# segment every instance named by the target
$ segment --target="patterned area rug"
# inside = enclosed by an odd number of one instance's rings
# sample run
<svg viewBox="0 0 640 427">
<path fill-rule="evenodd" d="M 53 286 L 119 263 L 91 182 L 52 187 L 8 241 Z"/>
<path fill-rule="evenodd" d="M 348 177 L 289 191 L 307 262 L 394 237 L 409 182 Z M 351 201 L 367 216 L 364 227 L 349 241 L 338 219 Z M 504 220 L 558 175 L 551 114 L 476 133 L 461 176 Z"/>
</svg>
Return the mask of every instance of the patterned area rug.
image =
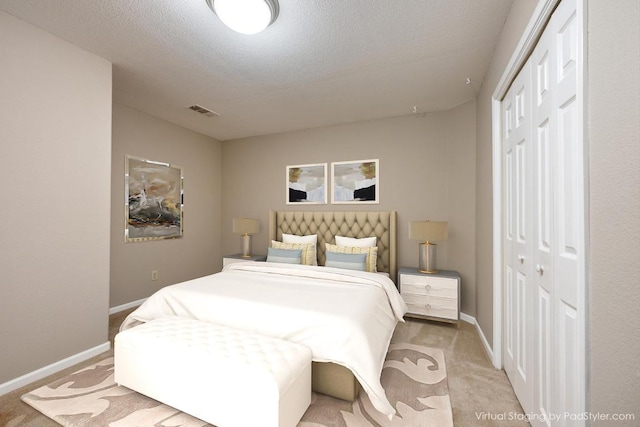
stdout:
<svg viewBox="0 0 640 427">
<path fill-rule="evenodd" d="M 391 420 L 374 409 L 364 392 L 355 402 L 348 402 L 314 393 L 311 404 L 297 427 L 398 427 L 402 426 L 439 427 L 453 426 L 452 413 L 448 390 L 444 355 L 441 350 L 405 343 L 392 343 L 384 365 L 381 381 L 390 402 L 396 409 L 397 415 Z M 93 426 L 128 427 L 156 426 L 161 427 L 199 427 L 211 425 L 114 383 L 113 376 L 113 359 L 109 358 L 58 380 L 22 396 L 22 400 L 58 423 L 70 427 Z"/>
</svg>

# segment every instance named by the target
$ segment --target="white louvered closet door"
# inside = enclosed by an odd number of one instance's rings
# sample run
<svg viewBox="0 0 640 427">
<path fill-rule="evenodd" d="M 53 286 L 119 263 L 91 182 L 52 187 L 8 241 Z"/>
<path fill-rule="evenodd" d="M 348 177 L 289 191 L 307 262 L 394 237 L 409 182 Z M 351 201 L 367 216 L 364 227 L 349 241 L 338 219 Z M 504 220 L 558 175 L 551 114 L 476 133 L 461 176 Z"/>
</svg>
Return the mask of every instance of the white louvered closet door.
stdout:
<svg viewBox="0 0 640 427">
<path fill-rule="evenodd" d="M 584 367 L 585 363 L 584 310 L 585 280 L 584 227 L 585 221 L 582 125 L 581 72 L 580 44 L 581 30 L 577 16 L 577 0 L 563 0 L 554 12 L 543 34 L 525 66 L 515 80 L 503 102 L 504 154 L 505 185 L 504 192 L 505 220 L 504 249 L 505 323 L 504 366 L 525 412 L 534 415 L 530 423 L 534 426 L 554 425 L 561 426 L 585 425 L 576 415 L 583 413 L 585 405 Z M 530 115 L 524 107 L 527 135 L 519 136 L 510 129 L 509 115 L 513 113 L 517 124 L 518 93 L 530 94 Z M 527 354 L 522 358 L 527 365 L 520 364 L 518 342 L 525 342 Z M 532 228 L 522 227 L 527 232 L 524 240 L 518 230 L 519 221 L 528 221 Z M 519 157 L 518 147 L 522 140 L 526 146 Z M 524 302 L 519 300 L 521 295 L 531 299 Z M 531 313 L 522 315 L 521 311 L 530 309 Z M 526 209 L 528 213 L 520 213 L 518 209 Z M 520 326 L 521 318 L 528 324 Z M 512 235 L 510 220 L 514 226 Z"/>
</svg>

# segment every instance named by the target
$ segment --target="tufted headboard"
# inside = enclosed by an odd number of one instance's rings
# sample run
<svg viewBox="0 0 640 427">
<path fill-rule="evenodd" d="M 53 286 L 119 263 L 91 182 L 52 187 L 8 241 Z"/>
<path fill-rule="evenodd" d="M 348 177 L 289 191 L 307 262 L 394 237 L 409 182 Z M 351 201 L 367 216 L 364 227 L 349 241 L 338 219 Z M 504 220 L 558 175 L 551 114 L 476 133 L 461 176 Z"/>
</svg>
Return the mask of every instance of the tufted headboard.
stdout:
<svg viewBox="0 0 640 427">
<path fill-rule="evenodd" d="M 378 271 L 389 273 L 391 278 L 395 279 L 397 270 L 396 259 L 396 211 L 344 212 L 318 211 L 271 211 L 269 219 L 269 234 L 270 240 L 282 241 L 282 234 L 308 235 L 314 233 L 318 235 L 318 265 L 325 265 L 325 243 L 335 244 L 335 235 L 358 238 L 377 236 L 378 255 L 377 266 Z"/>
</svg>

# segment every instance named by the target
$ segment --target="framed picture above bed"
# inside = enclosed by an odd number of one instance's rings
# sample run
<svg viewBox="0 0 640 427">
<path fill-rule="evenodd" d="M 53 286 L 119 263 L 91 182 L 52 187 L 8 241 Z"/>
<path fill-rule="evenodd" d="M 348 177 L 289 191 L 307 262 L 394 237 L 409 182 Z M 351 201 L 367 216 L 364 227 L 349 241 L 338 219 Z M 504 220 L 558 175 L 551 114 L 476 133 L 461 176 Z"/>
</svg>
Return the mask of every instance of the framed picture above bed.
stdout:
<svg viewBox="0 0 640 427">
<path fill-rule="evenodd" d="M 135 242 L 179 238 L 183 236 L 183 176 L 181 167 L 167 163 L 150 160 L 127 155 L 125 161 L 125 242 Z"/>
<path fill-rule="evenodd" d="M 327 204 L 327 163 L 321 164 L 294 165 L 286 167 L 286 177 L 287 181 L 286 192 L 286 205 L 306 203 L 311 204 Z"/>
<path fill-rule="evenodd" d="M 378 184 L 379 174 L 379 159 L 362 160 L 341 162 L 332 163 L 332 204 L 375 204 L 379 203 L 379 188 Z"/>
</svg>

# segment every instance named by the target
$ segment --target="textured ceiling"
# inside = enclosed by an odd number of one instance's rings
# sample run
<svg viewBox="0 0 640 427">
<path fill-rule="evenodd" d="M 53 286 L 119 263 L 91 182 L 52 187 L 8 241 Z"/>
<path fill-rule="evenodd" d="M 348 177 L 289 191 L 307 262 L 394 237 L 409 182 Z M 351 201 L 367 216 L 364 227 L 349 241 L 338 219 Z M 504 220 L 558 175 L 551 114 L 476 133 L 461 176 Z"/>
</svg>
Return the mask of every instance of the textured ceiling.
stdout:
<svg viewBox="0 0 640 427">
<path fill-rule="evenodd" d="M 0 0 L 0 9 L 113 62 L 114 101 L 222 140 L 411 114 L 415 105 L 419 112 L 447 110 L 473 98 L 482 81 L 512 2 L 505 0 L 280 0 L 280 14 L 276 22 L 261 33 L 252 36 L 235 33 L 224 26 L 202 0 Z M 200 104 L 220 114 L 219 118 L 209 118 L 187 109 L 192 104 Z"/>
</svg>

